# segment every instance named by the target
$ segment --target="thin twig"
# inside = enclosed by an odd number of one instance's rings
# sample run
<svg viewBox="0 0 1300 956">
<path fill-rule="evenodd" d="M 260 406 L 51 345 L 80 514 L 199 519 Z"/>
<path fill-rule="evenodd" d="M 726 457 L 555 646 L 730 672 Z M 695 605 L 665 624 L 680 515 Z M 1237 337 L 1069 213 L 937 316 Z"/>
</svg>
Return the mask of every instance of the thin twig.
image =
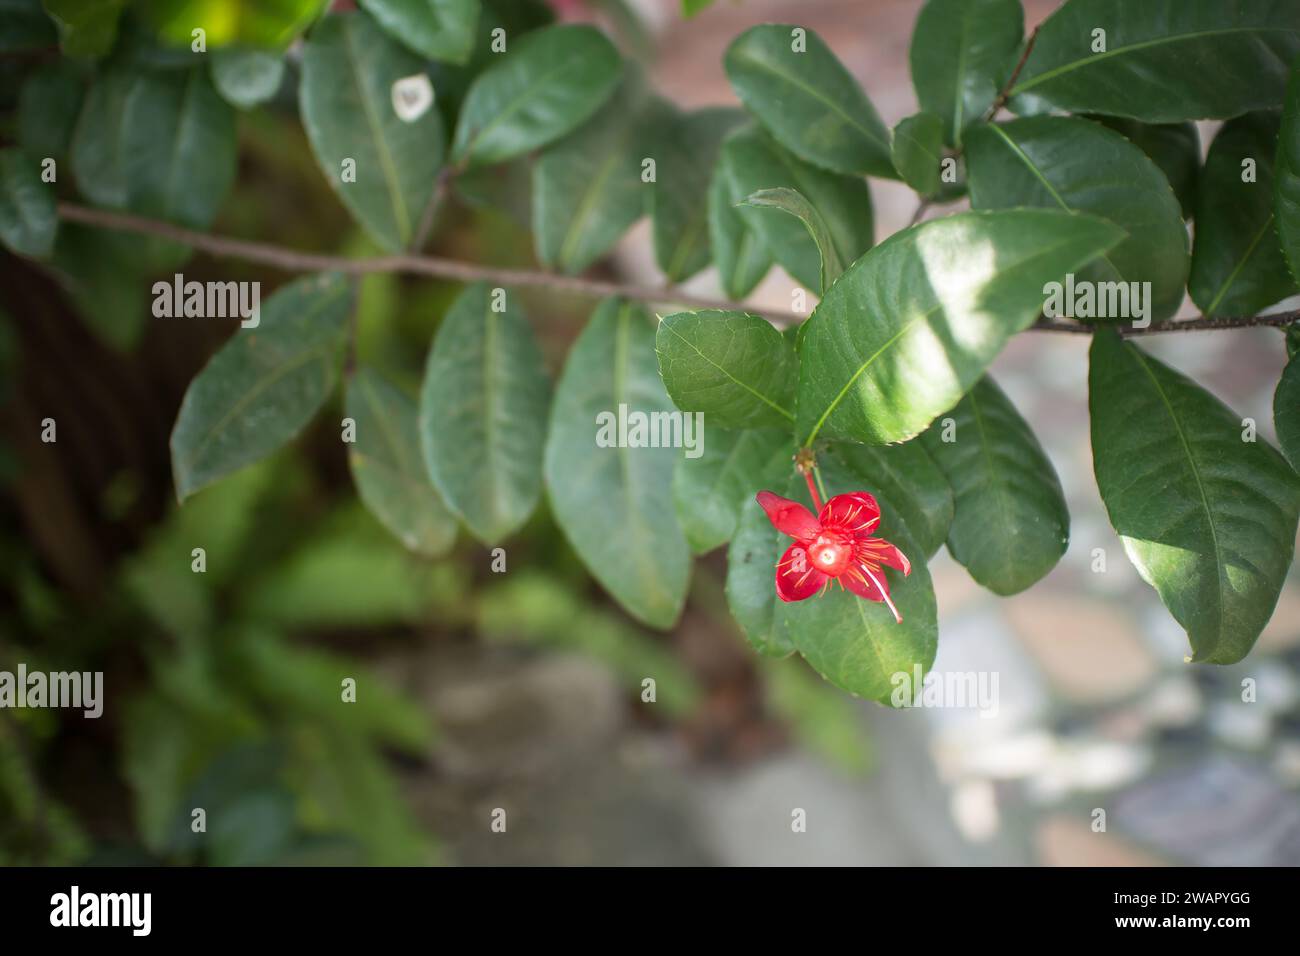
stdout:
<svg viewBox="0 0 1300 956">
<path fill-rule="evenodd" d="M 593 298 L 618 297 L 650 303 L 676 304 L 696 309 L 743 310 L 769 319 L 781 327 L 796 324 L 807 317 L 792 311 L 764 309 L 687 293 L 672 287 L 651 287 L 533 271 L 493 267 L 432 256 L 398 255 L 358 258 L 304 252 L 270 244 L 197 232 L 161 221 L 68 203 L 60 203 L 57 210 L 63 219 L 101 228 L 172 239 L 213 256 L 254 262 L 289 272 L 333 271 L 351 275 L 379 273 L 413 274 L 462 282 L 485 281 L 505 286 L 540 287 Z M 1151 323 L 1146 328 L 1107 322 L 1096 326 L 1066 320 L 1039 318 L 1031 330 L 1089 335 L 1096 327 L 1116 328 L 1125 336 L 1263 326 L 1284 327 L 1300 320 L 1300 309 L 1271 315 L 1185 319 Z"/>
<path fill-rule="evenodd" d="M 1020 58 L 1007 81 L 999 92 L 998 96 L 983 118 L 985 123 L 991 121 L 1005 105 L 1010 96 L 1010 92 L 1013 88 L 1030 55 L 1035 43 L 1038 31 L 1036 26 L 1028 37 Z"/>
</svg>

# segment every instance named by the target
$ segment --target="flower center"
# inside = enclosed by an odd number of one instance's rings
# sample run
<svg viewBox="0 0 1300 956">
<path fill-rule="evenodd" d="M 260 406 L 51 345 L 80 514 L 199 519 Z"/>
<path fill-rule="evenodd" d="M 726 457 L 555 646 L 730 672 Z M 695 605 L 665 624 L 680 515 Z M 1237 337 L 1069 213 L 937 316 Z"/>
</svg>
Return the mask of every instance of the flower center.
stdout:
<svg viewBox="0 0 1300 956">
<path fill-rule="evenodd" d="M 813 567 L 825 574 L 834 577 L 838 576 L 846 570 L 852 558 L 852 547 L 843 537 L 837 534 L 823 531 L 807 549 L 809 558 Z"/>
</svg>

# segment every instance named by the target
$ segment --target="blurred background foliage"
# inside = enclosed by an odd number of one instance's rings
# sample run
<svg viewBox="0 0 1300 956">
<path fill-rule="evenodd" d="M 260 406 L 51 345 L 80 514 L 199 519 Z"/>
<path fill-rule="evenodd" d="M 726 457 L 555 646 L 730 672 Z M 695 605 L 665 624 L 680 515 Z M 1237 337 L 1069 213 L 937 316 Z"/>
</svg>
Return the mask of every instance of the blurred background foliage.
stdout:
<svg viewBox="0 0 1300 956">
<path fill-rule="evenodd" d="M 456 861 L 403 783 L 445 772 L 435 711 L 399 678 L 425 647 L 500 647 L 513 656 L 581 655 L 615 675 L 628 713 L 705 764 L 750 759 L 794 739 L 852 774 L 871 768 L 871 749 L 853 705 L 796 661 L 759 661 L 745 650 L 724 605 L 721 556 L 700 562 L 683 626 L 673 635 L 650 634 L 613 606 L 581 568 L 544 508 L 509 545 L 507 573 L 493 574 L 489 552 L 463 536 L 450 556 L 430 563 L 408 553 L 358 504 L 335 423 L 342 417 L 341 395 L 303 438 L 282 453 L 202 492 L 178 509 L 172 496 L 165 440 L 185 385 L 236 325 L 152 319 L 148 289 L 187 256 L 156 243 L 64 223 L 49 267 L 0 253 L 0 483 L 0 670 L 103 671 L 106 701 L 103 718 L 87 721 L 77 710 L 0 710 L 0 863 L 419 864 Z M 319 0 L 160 0 L 46 3 L 0 0 L 0 139 L 65 161 L 92 70 L 88 59 L 61 55 L 58 47 L 167 70 L 195 21 L 206 23 L 211 50 L 242 45 L 289 51 L 279 92 L 267 105 L 239 114 L 239 174 L 213 231 L 307 250 L 362 256 L 379 251 L 356 228 L 316 167 L 296 113 L 297 58 L 291 42 L 325 5 Z M 371 275 L 357 288 L 357 356 L 413 392 L 432 333 L 458 286 L 394 275 Z M 439 219 L 430 248 L 441 254 L 505 266 L 534 265 L 519 163 L 467 175 Z M 586 318 L 591 303 L 531 290 L 524 300 L 553 372 Z M 264 298 L 286 278 L 244 263 L 197 257 L 185 262 L 186 278 L 262 281 Z M 536 0 L 485 0 L 481 31 L 500 21 L 520 30 L 550 22 L 553 12 Z M 463 66 L 428 65 L 450 130 L 460 97 L 484 61 L 476 56 Z M 632 55 L 647 55 L 650 40 L 631 5 L 613 2 L 592 5 Z M 43 446 L 34 437 L 46 414 L 58 421 L 58 443 Z M 356 680 L 356 704 L 340 702 L 344 679 Z M 655 706 L 641 702 L 646 677 L 656 680 Z M 195 807 L 206 810 L 207 832 L 191 828 Z M 205 573 L 190 569 L 196 546 L 205 549 Z"/>
</svg>

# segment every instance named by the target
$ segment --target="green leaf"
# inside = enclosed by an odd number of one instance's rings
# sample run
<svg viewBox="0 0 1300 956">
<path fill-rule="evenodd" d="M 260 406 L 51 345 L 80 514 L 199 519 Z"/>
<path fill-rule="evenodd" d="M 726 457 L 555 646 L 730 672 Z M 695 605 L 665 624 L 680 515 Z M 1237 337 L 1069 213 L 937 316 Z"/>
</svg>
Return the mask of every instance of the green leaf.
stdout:
<svg viewBox="0 0 1300 956">
<path fill-rule="evenodd" d="M 549 144 L 577 127 L 595 113 L 617 88 L 623 72 L 622 60 L 613 45 L 599 30 L 587 25 L 556 25 L 510 40 L 509 50 L 480 75 L 469 90 L 458 121 L 452 153 L 453 160 L 464 167 L 503 161 Z"/>
<path fill-rule="evenodd" d="M 715 163 L 707 197 L 709 238 L 712 255 L 724 292 L 730 300 L 738 301 L 746 297 L 767 274 L 773 263 L 772 256 L 756 232 L 748 227 L 734 206 L 733 191 L 724 163 Z"/>
<path fill-rule="evenodd" d="M 433 558 L 448 553 L 455 539 L 456 525 L 429 478 L 421 454 L 416 402 L 372 369 L 362 368 L 348 382 L 346 393 L 346 415 L 355 422 L 355 442 L 348 446 L 348 461 L 362 504 L 410 550 Z"/>
<path fill-rule="evenodd" d="M 606 253 L 644 212 L 648 187 L 641 182 L 640 114 L 646 95 L 641 77 L 630 70 L 615 95 L 584 125 L 544 152 L 532 168 L 532 215 L 538 260 L 544 265 L 572 274 L 581 272 Z"/>
<path fill-rule="evenodd" d="M 1281 100 L 1288 67 L 1300 52 L 1300 6 L 1275 0 L 1148 0 L 1138 5 L 1129 0 L 1069 0 L 1040 26 L 1035 44 L 1011 92 L 1013 96 L 1028 94 L 1066 111 L 1106 113 L 1155 123 L 1210 118 L 1226 119 L 1248 111 L 1276 106 Z M 1104 51 L 1094 49 L 1102 40 L 1095 31 L 1104 31 Z"/>
<path fill-rule="evenodd" d="M 128 98 L 134 86 L 136 75 L 124 69 L 110 68 L 96 76 L 88 91 L 73 133 L 71 148 L 72 171 L 80 193 L 96 205 L 111 208 L 124 208 L 127 201 L 127 184 L 124 160 L 124 114 Z"/>
<path fill-rule="evenodd" d="M 967 136 L 966 153 L 972 208 L 993 209 L 1029 206 L 1088 213 L 1108 219 L 1127 232 L 1128 237 L 1089 269 L 1082 270 L 1076 279 L 1096 283 L 1121 281 L 1149 283 L 1150 294 L 1142 297 L 1149 314 L 1140 317 L 1160 322 L 1174 314 L 1182 300 L 1189 267 L 1186 230 L 1179 206 L 1164 175 L 1142 151 L 1115 132 L 1093 122 L 1076 118 L 1043 116 L 975 128 Z M 1109 316 L 1112 320 L 1123 321 L 1137 316 Z M 1067 303 L 1063 313 L 1070 314 L 1072 304 Z"/>
<path fill-rule="evenodd" d="M 1275 427 L 1280 447 L 1294 469 L 1300 473 L 1300 362 L 1293 357 L 1284 369 L 1274 394 L 1273 405 Z"/>
<path fill-rule="evenodd" d="M 13 252 L 35 258 L 46 258 L 52 253 L 58 225 L 53 187 L 41 180 L 41 162 L 20 149 L 10 148 L 0 151 L 0 241 Z"/>
<path fill-rule="evenodd" d="M 910 46 L 911 77 L 922 110 L 940 117 L 943 142 L 960 148 L 964 129 L 979 120 L 992 105 L 1003 82 L 1012 69 L 1023 34 L 1023 14 L 1019 0 L 928 0 L 918 17 Z"/>
<path fill-rule="evenodd" d="M 322 275 L 303 278 L 281 289 L 261 305 L 259 325 L 242 329 L 218 351 L 187 388 L 171 437 L 172 469 L 178 500 L 182 501 L 203 487 L 267 455 L 296 436 L 320 408 L 336 382 L 338 352 L 343 340 L 351 299 L 348 283 L 339 275 Z"/>
<path fill-rule="evenodd" d="M 117 35 L 118 20 L 126 0 L 44 0 L 44 7 L 59 28 L 61 51 L 68 57 L 99 57 L 109 52 Z"/>
<path fill-rule="evenodd" d="M 647 145 L 655 165 L 655 178 L 649 195 L 656 260 L 670 282 L 680 283 L 705 268 L 710 263 L 708 200 L 712 170 L 723 138 L 743 117 L 738 110 L 716 108 L 685 114 L 669 104 L 659 102 L 654 106 L 648 129 Z"/>
<path fill-rule="evenodd" d="M 1011 335 L 1031 325 L 1041 312 L 1045 284 L 1058 280 L 1116 244 L 1124 234 L 1114 225 L 1095 218 L 1044 209 L 965 213 L 927 222 L 896 234 L 853 264 L 827 294 L 800 332 L 800 377 L 797 405 L 798 430 L 807 446 L 819 435 L 877 445 L 903 441 L 921 432 L 935 416 L 952 407 L 977 380 Z"/>
<path fill-rule="evenodd" d="M 921 438 L 951 485 L 955 508 L 947 539 L 949 550 L 979 584 L 1000 595 L 1011 595 L 1027 589 L 1049 572 L 1057 563 L 1069 544 L 1069 514 L 1057 474 L 1029 425 L 990 377 L 984 376 L 942 420 L 945 428 L 928 430 Z"/>
<path fill-rule="evenodd" d="M 103 340 L 118 350 L 128 350 L 136 345 L 150 317 L 149 286 L 147 279 L 148 263 L 141 263 L 138 236 L 107 231 L 69 222 L 60 223 L 51 263 L 59 274 L 60 283 L 83 322 Z"/>
<path fill-rule="evenodd" d="M 820 264 L 818 289 L 822 295 L 844 270 L 844 265 L 838 254 L 826 222 L 818 211 L 797 191 L 784 186 L 772 189 L 762 189 L 751 194 L 743 200 L 742 204 L 750 207 L 776 209 L 788 214 L 802 223 L 818 250 Z"/>
<path fill-rule="evenodd" d="M 655 628 L 670 628 L 683 608 L 690 568 L 690 553 L 676 518 L 671 491 L 672 475 L 679 450 L 662 447 L 625 447 L 630 442 L 615 442 L 620 447 L 603 447 L 598 439 L 610 416 L 620 417 L 622 411 L 652 414 L 673 411 L 652 356 L 654 331 L 643 309 L 611 298 L 601 304 L 571 350 L 557 387 L 545 455 L 548 496 L 557 521 L 587 569 L 635 619 Z"/>
<path fill-rule="evenodd" d="M 156 28 L 161 40 L 167 44 L 188 48 L 192 40 L 192 31 L 197 24 L 205 27 L 208 49 L 241 44 L 283 51 L 326 7 L 328 0 L 151 0 L 139 5 Z"/>
<path fill-rule="evenodd" d="M 749 642 L 759 653 L 774 657 L 785 657 L 795 652 L 795 645 L 785 626 L 785 611 L 789 606 L 776 597 L 775 570 L 780 557 L 792 541 L 773 527 L 770 520 L 755 499 L 756 490 L 744 499 L 727 555 L 727 573 L 725 592 L 729 610 Z M 811 508 L 803 479 L 790 468 L 768 489 L 787 498 L 804 501 Z"/>
<path fill-rule="evenodd" d="M 479 11 L 479 0 L 360 0 L 360 4 L 391 37 L 425 58 L 461 64 L 468 60 L 473 50 Z"/>
<path fill-rule="evenodd" d="M 250 109 L 270 100 L 281 88 L 285 70 L 284 56 L 274 52 L 249 48 L 222 48 L 212 54 L 211 68 L 212 80 L 217 90 L 226 101 L 240 109 Z"/>
<path fill-rule="evenodd" d="M 40 0 L 0 0 L 0 52 L 17 52 L 43 49 L 57 42 L 57 33 L 54 25 L 44 11 Z"/>
<path fill-rule="evenodd" d="M 444 145 L 441 121 L 432 103 L 417 117 L 404 121 L 395 109 L 396 82 L 423 75 L 423 63 L 379 30 L 367 15 L 356 13 L 326 16 L 313 30 L 304 48 L 300 100 L 303 123 L 322 172 L 356 219 L 385 250 L 397 252 L 410 244 L 433 191 L 435 178 L 442 163 Z M 345 165 L 354 162 L 355 181 L 345 181 Z"/>
<path fill-rule="evenodd" d="M 124 107 L 121 140 L 127 205 L 134 211 L 198 229 L 210 227 L 234 181 L 237 147 L 234 110 L 214 90 L 206 69 L 194 67 L 185 72 L 155 71 L 138 73 Z"/>
<path fill-rule="evenodd" d="M 62 164 L 69 151 L 73 133 L 85 93 L 84 85 L 78 68 L 67 60 L 61 59 L 37 69 L 24 82 L 19 95 L 18 114 L 18 140 L 28 153 L 41 158 L 52 157 Z"/>
<path fill-rule="evenodd" d="M 679 460 L 673 478 L 673 492 L 676 511 L 687 540 L 694 552 L 702 554 L 728 542 L 734 534 L 744 502 L 776 478 L 783 480 L 791 468 L 793 441 L 788 431 L 773 429 L 730 430 L 706 427 L 703 433 L 701 454 L 694 458 L 687 456 Z"/>
<path fill-rule="evenodd" d="M 713 4 L 714 0 L 681 0 L 681 8 L 683 16 L 688 17 L 692 17 L 696 15 Z"/>
<path fill-rule="evenodd" d="M 675 405 L 684 412 L 703 412 L 710 423 L 726 428 L 790 427 L 794 420 L 792 399 L 798 375 L 798 359 L 792 345 L 766 320 L 746 313 L 705 310 L 675 314 L 661 319 L 655 341 L 662 380 Z"/>
<path fill-rule="evenodd" d="M 1164 174 L 1179 201 L 1184 220 L 1193 216 L 1197 181 L 1200 169 L 1201 148 L 1199 134 L 1194 123 L 1149 124 L 1123 118 L 1096 115 L 1089 117 L 1118 132 L 1144 152 Z"/>
<path fill-rule="evenodd" d="M 893 130 L 891 136 L 891 158 L 904 182 L 922 196 L 931 196 L 938 192 L 941 185 L 940 175 L 943 156 L 943 121 L 935 114 L 922 112 L 902 119 Z"/>
<path fill-rule="evenodd" d="M 1188 293 L 1206 316 L 1251 316 L 1297 291 L 1297 283 L 1288 272 L 1274 215 L 1274 152 L 1280 126 L 1277 113 L 1253 113 L 1224 123 L 1211 145 L 1198 185 L 1195 236 Z"/>
<path fill-rule="evenodd" d="M 443 499 L 478 539 L 491 546 L 520 528 L 534 510 L 541 493 L 543 449 L 551 386 L 529 324 L 505 291 L 479 283 L 467 287 L 449 309 L 438 330 L 429 353 L 420 400 L 419 426 L 426 468 Z"/>
<path fill-rule="evenodd" d="M 785 187 L 797 191 L 820 213 L 840 263 L 853 263 L 873 245 L 873 222 L 871 198 L 866 182 L 859 178 L 844 176 L 818 169 L 786 151 L 759 129 L 751 126 L 729 136 L 722 148 L 722 162 L 732 189 L 733 204 L 761 190 Z M 738 208 L 742 220 L 757 234 L 777 261 L 800 283 L 812 289 L 821 288 L 822 256 L 816 241 L 803 224 L 780 209 Z"/>
<path fill-rule="evenodd" d="M 1281 244 L 1292 277 L 1300 283 L 1300 61 L 1297 61 L 1288 86 L 1277 145 L 1274 191 L 1274 211 Z"/>
<path fill-rule="evenodd" d="M 861 87 L 815 32 L 787 24 L 760 24 L 739 35 L 725 53 L 724 64 L 731 85 L 744 105 L 783 147 L 807 161 L 825 169 L 841 173 L 897 178 L 890 157 L 888 132 Z"/>
<path fill-rule="evenodd" d="M 1227 664 L 1244 658 L 1271 616 L 1293 556 L 1300 505 L 1300 480 L 1279 455 L 1263 441 L 1243 441 L 1241 417 L 1193 382 L 1111 333 L 1095 334 L 1090 356 L 1089 391 L 1094 468 L 1101 497 L 1130 559 L 1189 635 L 1194 661 Z"/>
<path fill-rule="evenodd" d="M 882 496 L 892 504 L 928 558 L 938 551 L 947 538 L 954 514 L 954 498 L 948 479 L 918 438 L 901 444 L 872 446 L 844 443 L 828 448 L 826 452 L 842 471 L 861 480 L 863 489 Z"/>
</svg>

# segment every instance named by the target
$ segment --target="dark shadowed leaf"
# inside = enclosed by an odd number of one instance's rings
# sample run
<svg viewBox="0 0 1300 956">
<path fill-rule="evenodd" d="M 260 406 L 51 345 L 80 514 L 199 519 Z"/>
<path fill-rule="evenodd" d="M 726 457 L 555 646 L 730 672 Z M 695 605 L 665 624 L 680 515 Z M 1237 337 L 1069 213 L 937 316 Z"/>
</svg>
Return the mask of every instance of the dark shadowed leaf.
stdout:
<svg viewBox="0 0 1300 956">
<path fill-rule="evenodd" d="M 44 258 L 52 253 L 58 224 L 53 186 L 41 180 L 41 161 L 19 148 L 0 149 L 0 241 L 12 251 L 25 256 Z"/>
<path fill-rule="evenodd" d="M 775 529 L 755 498 L 756 490 L 743 500 L 736 526 L 727 554 L 726 598 L 731 613 L 752 646 L 762 654 L 783 658 L 795 652 L 795 646 L 784 624 L 784 611 L 788 606 L 776 596 L 774 569 L 791 540 Z M 791 467 L 763 488 L 789 498 L 802 501 L 811 508 L 804 481 Z"/>
<path fill-rule="evenodd" d="M 943 155 L 942 120 L 935 114 L 922 112 L 905 118 L 898 123 L 891 133 L 891 158 L 904 182 L 922 196 L 930 196 L 938 192 L 941 184 L 940 178 Z"/>
<path fill-rule="evenodd" d="M 58 26 L 61 47 L 64 54 L 70 57 L 101 57 L 110 51 L 117 36 L 118 21 L 126 0 L 44 0 L 44 7 Z"/>
<path fill-rule="evenodd" d="M 112 208 L 123 208 L 127 201 L 127 186 L 124 161 L 124 115 L 127 99 L 134 85 L 135 74 L 127 70 L 110 68 L 97 76 L 88 91 L 73 133 L 71 148 L 72 169 L 79 192 L 96 205 Z"/>
<path fill-rule="evenodd" d="M 706 418 L 702 454 L 694 458 L 685 456 L 678 461 L 673 481 L 674 498 L 679 519 L 688 542 L 696 553 L 705 553 L 729 541 L 735 531 L 742 506 L 759 491 L 778 481 L 783 482 L 792 469 L 793 441 L 788 430 L 772 429 L 729 430 L 710 426 Z"/>
<path fill-rule="evenodd" d="M 838 462 L 842 472 L 859 478 L 863 490 L 879 494 L 892 503 L 924 552 L 924 557 L 929 558 L 945 543 L 953 520 L 954 506 L 953 494 L 947 478 L 918 438 L 901 444 L 873 446 L 843 443 L 834 446 L 825 453 Z"/>
<path fill-rule="evenodd" d="M 1300 62 L 1298 62 L 1289 82 L 1277 145 L 1274 191 L 1274 214 L 1283 252 L 1293 279 L 1300 283 Z"/>
<path fill-rule="evenodd" d="M 1281 448 L 1295 470 L 1300 472 L 1300 362 L 1293 357 L 1284 369 L 1274 394 L 1273 406 L 1275 427 Z"/>
<path fill-rule="evenodd" d="M 35 70 L 24 82 L 19 95 L 18 114 L 18 142 L 30 153 L 38 157 L 53 157 L 62 165 L 69 151 L 73 132 L 86 91 L 80 70 L 67 60 L 59 60 Z"/>
</svg>

